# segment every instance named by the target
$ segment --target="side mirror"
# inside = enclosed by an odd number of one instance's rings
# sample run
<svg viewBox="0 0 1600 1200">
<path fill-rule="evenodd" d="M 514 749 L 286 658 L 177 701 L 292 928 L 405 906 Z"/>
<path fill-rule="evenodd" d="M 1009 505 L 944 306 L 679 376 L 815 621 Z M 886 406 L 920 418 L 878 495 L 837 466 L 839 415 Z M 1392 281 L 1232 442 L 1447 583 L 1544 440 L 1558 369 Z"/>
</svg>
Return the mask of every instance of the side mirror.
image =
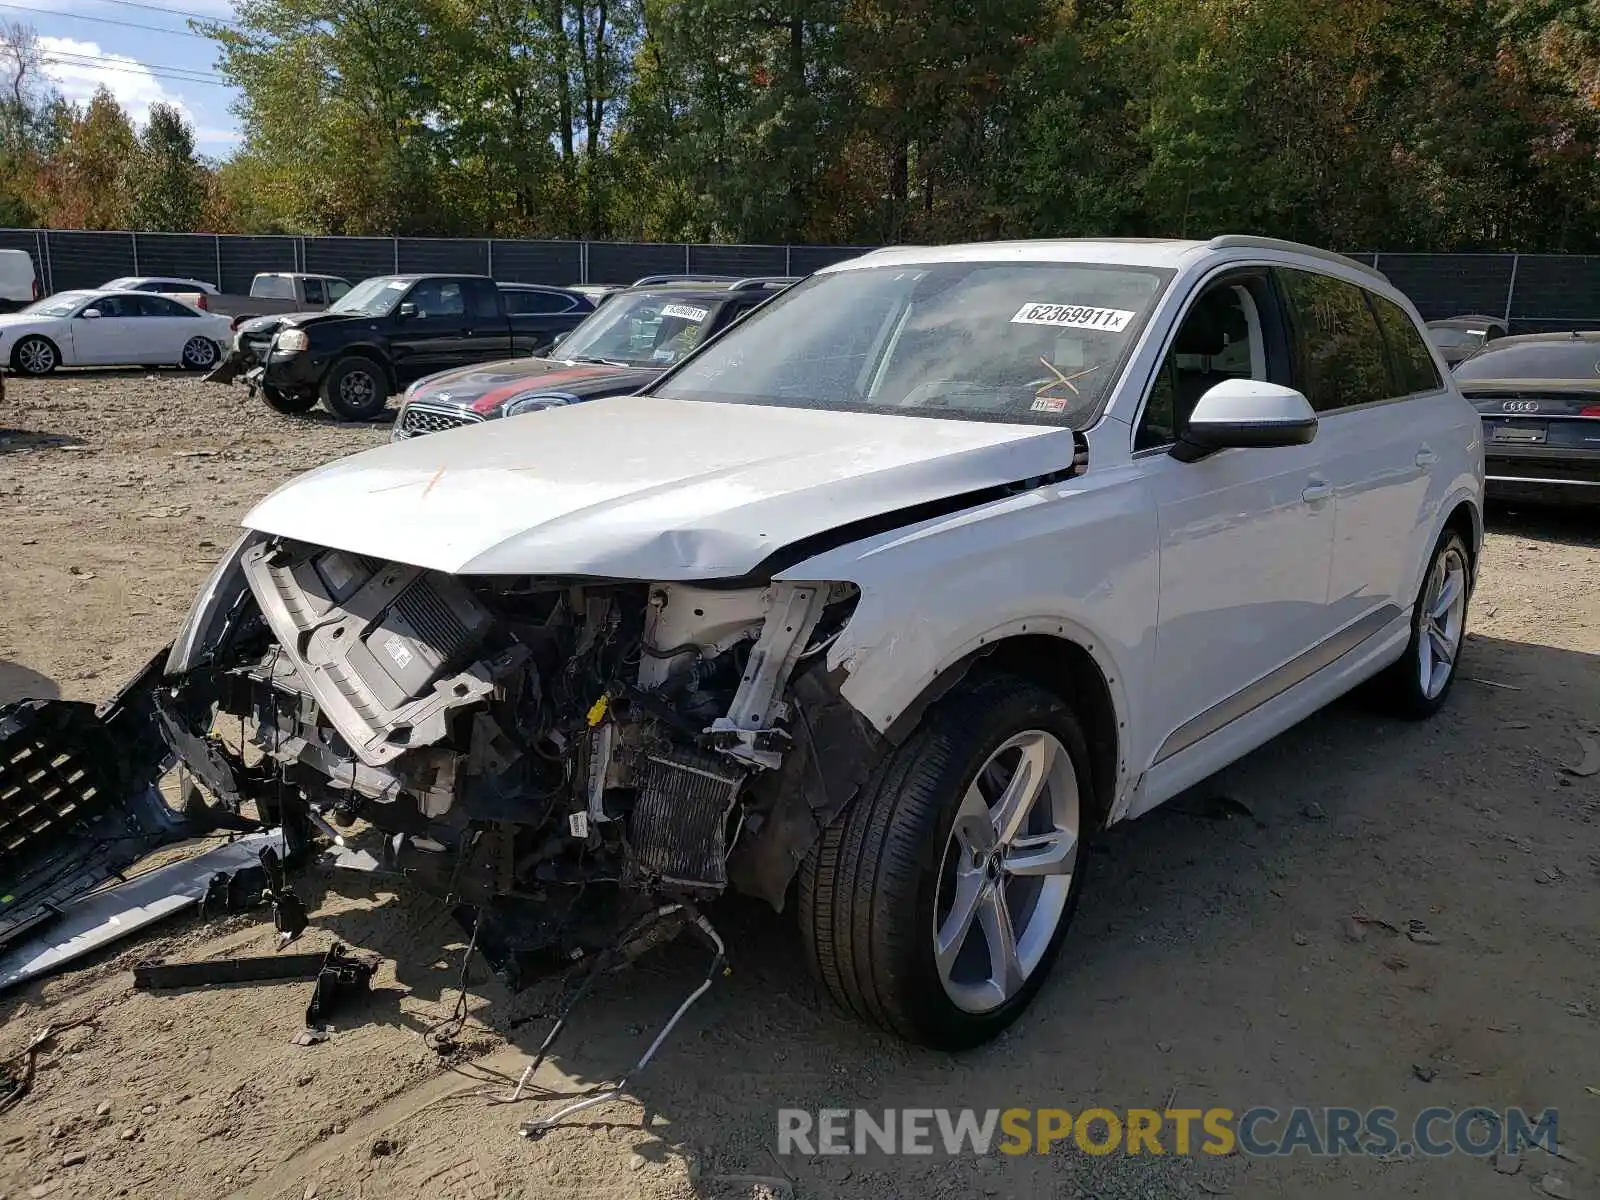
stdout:
<svg viewBox="0 0 1600 1200">
<path fill-rule="evenodd" d="M 1169 453 L 1181 462 L 1195 462 L 1221 450 L 1233 448 L 1270 448 L 1309 444 L 1314 438 L 1318 425 L 1316 415 L 1305 395 L 1293 389 L 1249 379 L 1228 379 L 1201 395 L 1179 439 Z"/>
<path fill-rule="evenodd" d="M 417 315 L 418 310 L 415 304 L 410 302 L 403 302 L 398 309 L 398 315 L 400 319 L 405 320 L 414 319 Z"/>
<path fill-rule="evenodd" d="M 98 308 L 89 308 L 80 312 L 79 316 L 83 318 L 95 319 L 99 318 L 103 315 Z"/>
<path fill-rule="evenodd" d="M 565 340 L 568 335 L 565 331 L 555 335 L 550 344 L 550 348 L 552 349 L 559 345 Z"/>
</svg>

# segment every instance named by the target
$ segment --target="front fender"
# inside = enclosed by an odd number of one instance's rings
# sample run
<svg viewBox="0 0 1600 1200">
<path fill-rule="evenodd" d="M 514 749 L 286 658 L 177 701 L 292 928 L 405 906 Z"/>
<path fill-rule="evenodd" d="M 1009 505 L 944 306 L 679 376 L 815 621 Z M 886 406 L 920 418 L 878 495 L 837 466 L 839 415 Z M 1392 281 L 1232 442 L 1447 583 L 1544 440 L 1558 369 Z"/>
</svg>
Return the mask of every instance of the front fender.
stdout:
<svg viewBox="0 0 1600 1200">
<path fill-rule="evenodd" d="M 1152 734 L 1142 726 L 1142 698 L 1153 653 L 1158 578 L 1156 513 L 1128 473 L 1112 469 L 1097 479 L 1086 477 L 1050 485 L 825 552 L 779 575 L 780 580 L 847 580 L 862 590 L 857 609 L 829 653 L 828 668 L 846 672 L 840 694 L 886 736 L 951 669 L 999 638 L 1040 635 L 1072 640 L 1091 655 L 1113 690 L 1125 759 Z"/>
</svg>

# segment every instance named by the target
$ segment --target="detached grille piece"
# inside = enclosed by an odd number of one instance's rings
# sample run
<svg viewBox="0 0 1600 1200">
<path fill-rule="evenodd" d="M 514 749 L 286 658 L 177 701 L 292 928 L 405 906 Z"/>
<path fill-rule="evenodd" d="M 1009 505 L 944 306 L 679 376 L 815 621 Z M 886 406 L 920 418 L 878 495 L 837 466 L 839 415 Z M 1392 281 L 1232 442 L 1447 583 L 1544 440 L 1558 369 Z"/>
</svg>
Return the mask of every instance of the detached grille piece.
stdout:
<svg viewBox="0 0 1600 1200">
<path fill-rule="evenodd" d="M 434 409 L 417 406 L 407 406 L 400 420 L 398 432 L 401 436 L 409 437 L 446 430 L 480 422 L 481 418 L 475 415 L 456 411 Z"/>
<path fill-rule="evenodd" d="M 726 886 L 726 824 L 743 778 L 724 758 L 687 749 L 675 749 L 667 752 L 646 754 L 639 763 L 637 797 L 629 822 L 630 873 L 637 882 L 658 882 L 696 888 L 720 889 Z"/>
</svg>

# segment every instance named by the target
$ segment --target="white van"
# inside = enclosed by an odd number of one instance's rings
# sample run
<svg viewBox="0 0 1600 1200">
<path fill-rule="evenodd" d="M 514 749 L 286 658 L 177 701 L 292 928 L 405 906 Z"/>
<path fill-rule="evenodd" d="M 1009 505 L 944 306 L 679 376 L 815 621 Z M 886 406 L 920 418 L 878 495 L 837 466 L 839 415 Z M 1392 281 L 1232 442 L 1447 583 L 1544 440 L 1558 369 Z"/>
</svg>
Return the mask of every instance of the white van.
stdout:
<svg viewBox="0 0 1600 1200">
<path fill-rule="evenodd" d="M 31 255 L 26 250 L 0 249 L 0 312 L 15 311 L 32 303 L 42 295 Z"/>
</svg>

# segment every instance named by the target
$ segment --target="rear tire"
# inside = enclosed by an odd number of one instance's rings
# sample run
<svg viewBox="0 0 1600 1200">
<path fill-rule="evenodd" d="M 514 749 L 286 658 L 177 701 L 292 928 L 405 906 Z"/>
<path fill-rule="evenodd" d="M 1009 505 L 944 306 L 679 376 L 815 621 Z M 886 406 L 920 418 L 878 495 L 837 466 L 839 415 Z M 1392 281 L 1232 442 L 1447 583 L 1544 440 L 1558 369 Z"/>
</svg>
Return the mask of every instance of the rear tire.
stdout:
<svg viewBox="0 0 1600 1200">
<path fill-rule="evenodd" d="M 962 685 L 929 711 L 914 734 L 886 757 L 850 808 L 830 825 L 801 868 L 797 910 L 802 936 L 816 973 L 835 999 L 849 1011 L 909 1040 L 946 1050 L 966 1049 L 993 1038 L 1020 1015 L 1044 981 L 1079 902 L 1087 859 L 1085 843 L 1094 805 L 1087 743 L 1076 717 L 1057 697 L 1015 677 L 998 675 Z M 1013 807 L 1017 821 L 1004 820 L 1005 796 L 1026 793 L 1034 780 L 1033 798 Z"/>
<path fill-rule="evenodd" d="M 60 355 L 58 349 L 50 340 L 41 336 L 33 335 L 21 339 L 13 349 L 12 364 L 19 374 L 31 376 L 41 376 L 53 372 L 60 363 Z"/>
<path fill-rule="evenodd" d="M 1411 720 L 1427 719 L 1441 708 L 1456 680 L 1473 582 L 1473 561 L 1463 537 L 1452 529 L 1445 529 L 1435 547 L 1413 608 L 1411 636 L 1403 656 L 1374 680 L 1374 694 L 1383 708 L 1396 716 Z"/>
<path fill-rule="evenodd" d="M 326 375 L 321 386 L 321 400 L 330 412 L 342 420 L 354 422 L 371 421 L 385 410 L 388 397 L 388 381 L 383 368 L 371 359 L 357 356 L 343 359 L 335 363 Z"/>
<path fill-rule="evenodd" d="M 221 349 L 215 342 L 208 338 L 198 336 L 190 338 L 183 348 L 181 356 L 182 369 L 194 371 L 206 371 L 215 367 L 221 358 Z"/>
<path fill-rule="evenodd" d="M 281 413 L 292 415 L 299 415 L 310 411 L 316 405 L 318 398 L 315 393 L 305 394 L 287 392 L 269 385 L 263 385 L 262 396 L 271 408 Z"/>
</svg>

